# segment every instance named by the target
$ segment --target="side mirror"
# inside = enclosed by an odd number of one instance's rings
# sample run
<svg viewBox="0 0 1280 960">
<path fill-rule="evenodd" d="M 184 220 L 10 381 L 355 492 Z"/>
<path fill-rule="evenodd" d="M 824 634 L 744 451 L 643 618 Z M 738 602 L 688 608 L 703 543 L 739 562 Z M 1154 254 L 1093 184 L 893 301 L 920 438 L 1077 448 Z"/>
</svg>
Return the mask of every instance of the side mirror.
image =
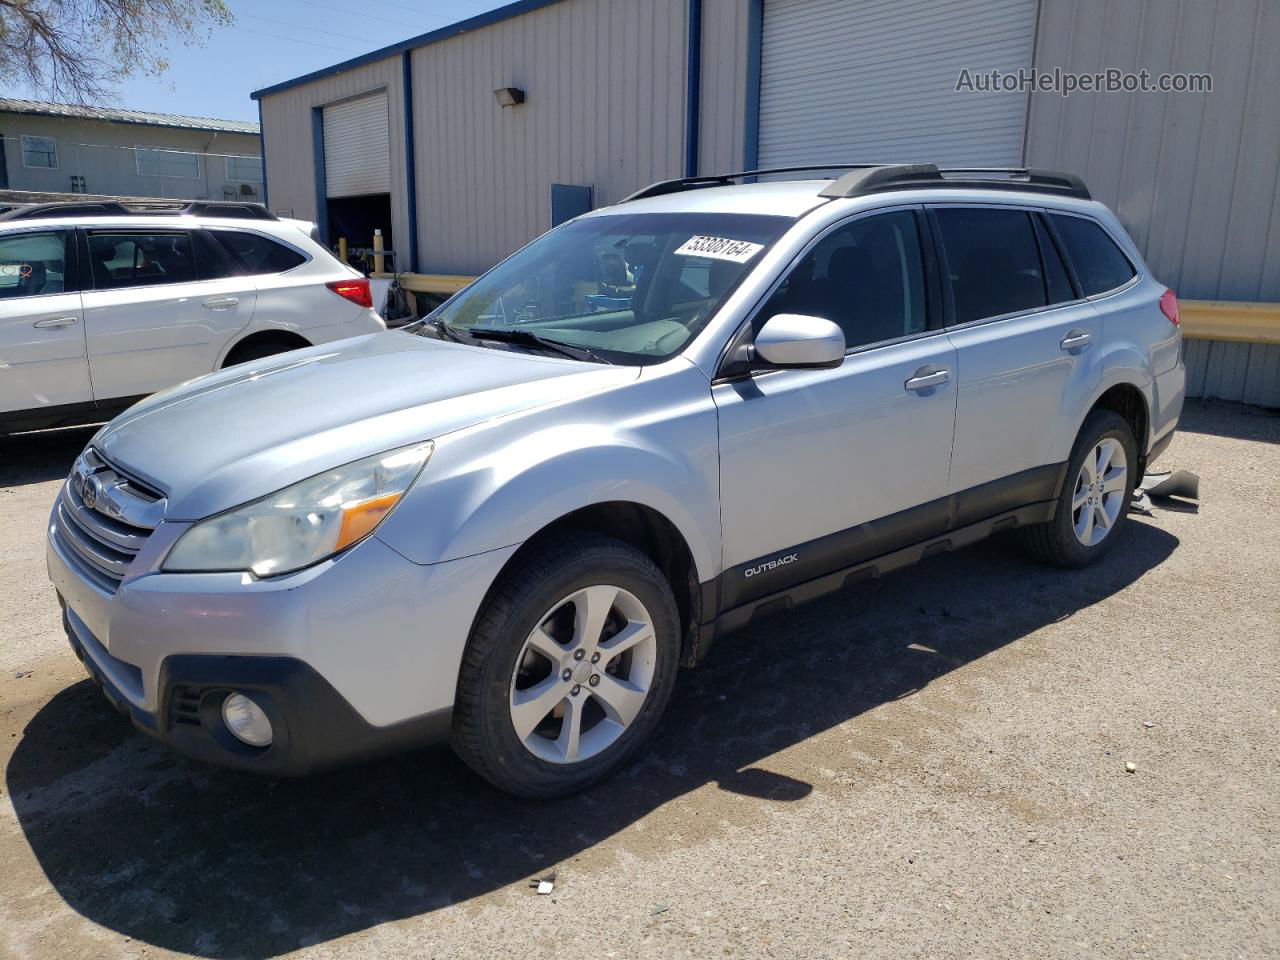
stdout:
<svg viewBox="0 0 1280 960">
<path fill-rule="evenodd" d="M 762 365 L 772 368 L 831 368 L 840 366 L 845 356 L 846 344 L 842 329 L 831 321 L 815 316 L 781 313 L 768 319 L 754 339 L 754 358 Z"/>
</svg>

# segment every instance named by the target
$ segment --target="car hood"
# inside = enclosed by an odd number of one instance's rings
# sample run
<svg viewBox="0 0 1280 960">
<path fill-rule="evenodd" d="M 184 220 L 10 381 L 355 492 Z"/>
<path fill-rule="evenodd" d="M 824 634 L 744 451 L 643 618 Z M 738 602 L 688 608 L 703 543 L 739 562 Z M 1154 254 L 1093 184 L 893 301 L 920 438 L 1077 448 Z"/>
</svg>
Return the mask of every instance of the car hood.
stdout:
<svg viewBox="0 0 1280 960">
<path fill-rule="evenodd" d="M 184 383 L 143 400 L 107 425 L 93 440 L 94 447 L 122 469 L 167 494 L 167 520 L 195 520 L 234 507 L 341 464 L 545 404 L 587 395 L 637 378 L 639 368 L 599 365 L 527 353 L 437 341 L 394 331 L 361 337 L 268 358 Z"/>
</svg>

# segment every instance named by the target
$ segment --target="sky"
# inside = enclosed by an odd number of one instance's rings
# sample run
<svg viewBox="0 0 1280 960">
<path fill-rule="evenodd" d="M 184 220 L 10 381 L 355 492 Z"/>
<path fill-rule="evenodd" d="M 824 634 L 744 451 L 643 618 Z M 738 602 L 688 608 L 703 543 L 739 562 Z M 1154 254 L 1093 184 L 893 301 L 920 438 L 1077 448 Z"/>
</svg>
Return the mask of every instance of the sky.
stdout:
<svg viewBox="0 0 1280 960">
<path fill-rule="evenodd" d="M 231 0 L 227 3 L 237 19 L 232 27 L 216 29 L 201 47 L 169 46 L 170 69 L 160 77 L 131 77 L 119 86 L 116 107 L 257 122 L 257 104 L 249 98 L 251 92 L 504 5 L 507 0 Z M 21 89 L 4 94 L 27 99 L 48 99 L 37 90 Z"/>
</svg>

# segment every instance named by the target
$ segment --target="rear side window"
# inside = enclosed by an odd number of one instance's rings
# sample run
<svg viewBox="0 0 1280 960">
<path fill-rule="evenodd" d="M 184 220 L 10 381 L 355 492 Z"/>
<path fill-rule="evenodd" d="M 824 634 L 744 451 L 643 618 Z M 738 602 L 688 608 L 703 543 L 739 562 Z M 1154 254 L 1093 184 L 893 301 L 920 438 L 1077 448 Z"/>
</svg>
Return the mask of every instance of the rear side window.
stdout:
<svg viewBox="0 0 1280 960">
<path fill-rule="evenodd" d="M 211 230 L 209 234 L 250 274 L 256 275 L 285 272 L 306 262 L 306 257 L 281 243 L 262 235 L 248 232 L 225 230 Z"/>
<path fill-rule="evenodd" d="M 1100 225 L 1084 218 L 1050 213 L 1053 224 L 1062 240 L 1069 258 L 1074 266 L 1085 295 L 1094 295 L 1112 290 L 1127 283 L 1137 273 L 1130 261 Z"/>
<path fill-rule="evenodd" d="M 957 324 L 1033 309 L 1047 305 L 1046 289 L 1031 216 L 1027 211 L 983 208 L 942 207 L 934 210 L 944 247 Z"/>
<path fill-rule="evenodd" d="M 1049 304 L 1065 303 L 1077 299 L 1066 269 L 1056 245 L 1038 215 L 1033 220 L 1042 263 L 1044 269 Z"/>
<path fill-rule="evenodd" d="M 0 237 L 0 300 L 26 298 L 65 292 L 66 287 L 65 267 L 66 235 L 65 230 L 16 234 Z"/>
<path fill-rule="evenodd" d="M 91 231 L 88 236 L 89 255 L 95 288 L 102 290 L 151 285 L 185 283 L 195 279 L 191 240 L 188 231 L 156 232 L 127 232 Z"/>
</svg>

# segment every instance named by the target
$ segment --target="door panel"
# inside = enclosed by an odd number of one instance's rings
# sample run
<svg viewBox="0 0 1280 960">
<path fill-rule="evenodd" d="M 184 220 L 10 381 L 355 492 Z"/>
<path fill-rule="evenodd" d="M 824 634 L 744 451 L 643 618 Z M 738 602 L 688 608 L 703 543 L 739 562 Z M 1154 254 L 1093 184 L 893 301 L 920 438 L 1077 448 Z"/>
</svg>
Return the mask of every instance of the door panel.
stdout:
<svg viewBox="0 0 1280 960">
<path fill-rule="evenodd" d="M 912 391 L 905 386 L 912 377 L 954 370 L 956 353 L 945 334 L 940 333 L 850 354 L 839 369 L 773 372 L 712 387 L 719 414 L 726 606 L 748 601 L 838 568 L 872 533 L 856 527 L 944 498 L 952 441 L 956 395 L 953 379 Z M 915 541 L 945 529 L 947 510 L 940 508 L 934 517 L 916 513 L 892 528 Z"/>
<path fill-rule="evenodd" d="M 947 331 L 958 352 L 958 399 L 949 492 L 958 492 L 1062 461 L 1084 405 L 1100 378 L 1096 361 L 1101 349 L 1101 323 L 1094 307 L 1081 299 L 1050 306 L 1053 301 L 1079 296 L 1067 279 L 1058 252 L 1032 211 L 1009 206 L 940 205 L 930 209 L 942 251 L 950 310 L 958 324 Z"/>
<path fill-rule="evenodd" d="M 33 230 L 10 233 L 0 237 L 0 413 L 88 402 L 92 399 L 87 360 L 81 298 L 69 278 L 73 276 L 74 248 L 70 231 Z"/>
<path fill-rule="evenodd" d="M 1100 350 L 1102 325 L 1093 307 L 1085 302 L 1021 317 L 950 331 L 958 352 L 959 394 L 950 488 L 954 492 L 1062 460 L 1066 424 L 1077 420 L 1099 380 L 1099 369 L 1093 361 Z"/>
<path fill-rule="evenodd" d="M 89 361 L 96 400 L 146 394 L 213 371 L 225 347 L 234 334 L 250 324 L 257 294 L 252 278 L 229 276 L 198 281 L 188 231 L 88 230 L 88 247 L 95 289 L 84 292 L 84 314 Z"/>
</svg>

